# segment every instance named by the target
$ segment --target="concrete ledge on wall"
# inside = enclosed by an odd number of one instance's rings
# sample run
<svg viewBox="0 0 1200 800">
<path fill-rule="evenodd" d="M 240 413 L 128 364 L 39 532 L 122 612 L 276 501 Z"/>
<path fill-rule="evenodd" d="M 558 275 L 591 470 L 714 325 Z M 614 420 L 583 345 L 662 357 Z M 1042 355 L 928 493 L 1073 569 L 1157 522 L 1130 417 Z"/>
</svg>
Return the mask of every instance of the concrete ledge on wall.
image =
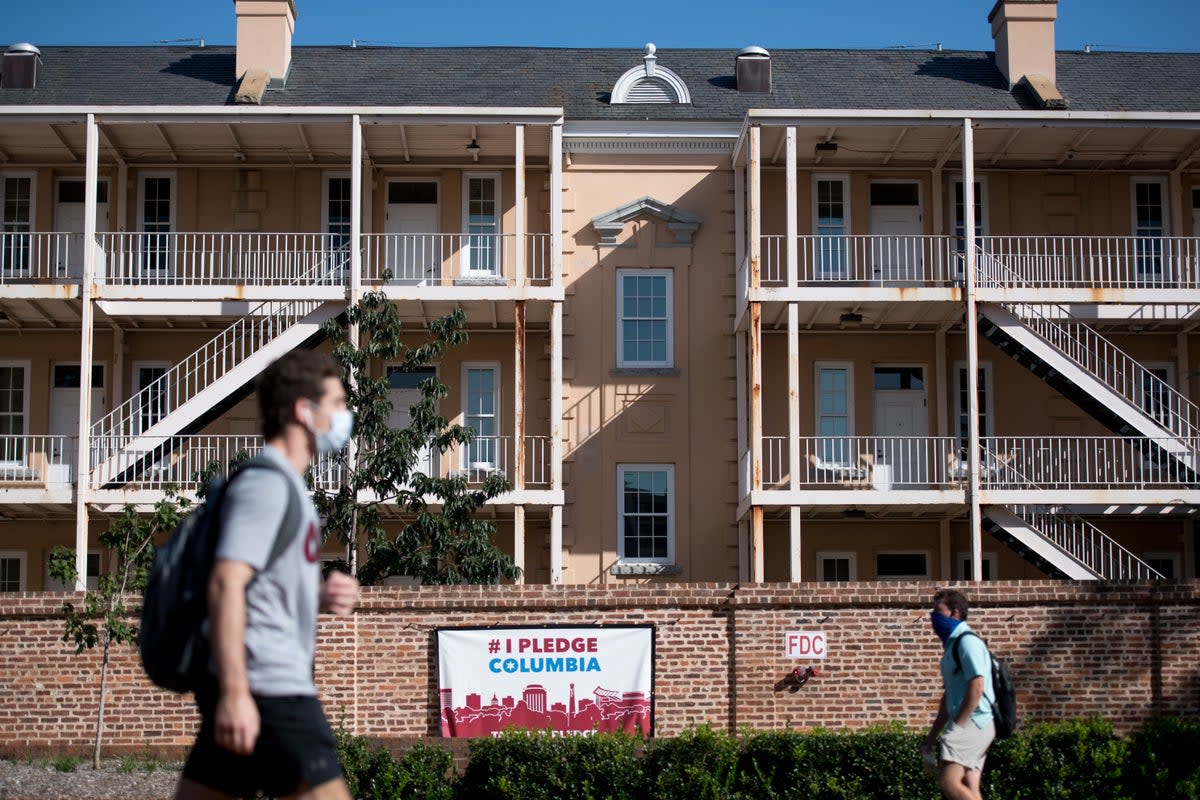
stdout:
<svg viewBox="0 0 1200 800">
<path fill-rule="evenodd" d="M 608 572 L 617 577 L 632 576 L 665 575 L 679 574 L 682 572 L 681 567 L 675 564 L 643 563 L 624 563 L 613 565 Z"/>
</svg>

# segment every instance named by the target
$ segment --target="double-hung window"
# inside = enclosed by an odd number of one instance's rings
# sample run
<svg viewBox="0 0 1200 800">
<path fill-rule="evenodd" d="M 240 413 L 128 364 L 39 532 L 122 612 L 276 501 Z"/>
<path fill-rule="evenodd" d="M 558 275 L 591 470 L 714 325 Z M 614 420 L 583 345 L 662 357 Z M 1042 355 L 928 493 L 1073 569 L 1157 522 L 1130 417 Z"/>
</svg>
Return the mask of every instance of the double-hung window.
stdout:
<svg viewBox="0 0 1200 800">
<path fill-rule="evenodd" d="M 672 307 L 673 303 L 672 271 L 668 270 L 617 269 L 617 367 L 622 368 L 640 368 L 671 367 L 673 363 Z"/>
<path fill-rule="evenodd" d="M 849 179 L 843 176 L 817 176 L 814 185 L 814 233 L 816 281 L 833 281 L 849 279 L 849 256 L 847 235 L 849 231 Z"/>
<path fill-rule="evenodd" d="M 337 279 L 349 268 L 352 200 L 351 193 L 351 177 L 345 174 L 327 174 L 324 179 L 322 216 L 329 273 Z"/>
<path fill-rule="evenodd" d="M 32 175 L 0 175 L 0 273 L 7 277 L 29 276 L 32 262 L 32 228 L 34 202 L 33 198 L 34 184 Z"/>
<path fill-rule="evenodd" d="M 140 246 L 141 256 L 142 277 L 152 282 L 168 279 L 174 266 L 174 249 L 172 239 L 174 228 L 174 175 L 163 173 L 151 173 L 142 175 L 139 220 L 139 227 L 142 233 Z"/>
<path fill-rule="evenodd" d="M 465 450 L 463 468 L 473 471 L 485 471 L 498 468 L 500 464 L 499 411 L 499 366 L 495 364 L 466 363 L 464 367 L 464 424 L 476 430 L 476 437 Z"/>
<path fill-rule="evenodd" d="M 969 439 L 968 390 L 968 375 L 966 365 L 960 362 L 956 365 L 957 387 L 955 398 L 960 465 L 960 470 L 965 477 Z M 991 435 L 991 364 L 981 363 L 978 369 L 977 387 L 979 436 L 983 438 Z M 986 459 L 986 452 L 981 450 L 981 459 Z"/>
<path fill-rule="evenodd" d="M 818 456 L 824 463 L 839 465 L 848 465 L 852 462 L 854 449 L 850 438 L 853 432 L 852 399 L 852 365 L 848 363 L 820 363 L 816 364 L 816 429 L 818 437 Z"/>
<path fill-rule="evenodd" d="M 28 404 L 27 368 L 25 364 L 0 364 L 0 464 L 15 465 L 23 465 L 26 457 L 26 443 Z"/>
<path fill-rule="evenodd" d="M 16 551 L 0 551 L 0 592 L 18 592 L 25 591 L 26 585 L 26 557 L 24 552 Z"/>
<path fill-rule="evenodd" d="M 1135 178 L 1133 182 L 1133 221 L 1135 240 L 1135 255 L 1137 278 L 1138 282 L 1160 283 L 1163 278 L 1163 240 L 1167 233 L 1166 186 L 1165 178 Z"/>
<path fill-rule="evenodd" d="M 464 213 L 467 237 L 464 270 L 467 275 L 482 276 L 499 276 L 501 272 L 501 248 L 499 202 L 499 176 L 494 174 L 465 174 L 464 179 Z"/>
<path fill-rule="evenodd" d="M 619 561 L 670 564 L 674 563 L 674 466 L 650 464 L 618 464 L 618 555 Z"/>
</svg>

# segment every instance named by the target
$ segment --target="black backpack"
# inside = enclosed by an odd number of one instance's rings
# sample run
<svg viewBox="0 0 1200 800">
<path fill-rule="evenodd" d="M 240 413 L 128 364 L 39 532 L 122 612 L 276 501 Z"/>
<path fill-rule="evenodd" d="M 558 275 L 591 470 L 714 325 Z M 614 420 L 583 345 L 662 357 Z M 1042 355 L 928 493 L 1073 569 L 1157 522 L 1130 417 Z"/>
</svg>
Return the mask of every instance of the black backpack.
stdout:
<svg viewBox="0 0 1200 800">
<path fill-rule="evenodd" d="M 1010 737 L 1018 727 L 1016 690 L 1007 664 L 993 655 L 989 647 L 988 651 L 992 666 L 992 681 L 995 698 L 990 698 L 997 739 Z M 983 640 L 975 632 L 967 631 L 955 639 L 952 651 L 956 666 L 956 672 L 962 672 L 962 665 L 959 645 L 965 636 L 974 636 Z"/>
<path fill-rule="evenodd" d="M 207 485 L 205 501 L 181 520 L 171 538 L 157 549 L 144 592 L 140 628 L 138 636 L 142 663 L 148 677 L 157 686 L 181 693 L 193 691 L 207 672 L 208 644 L 204 626 L 207 615 L 207 586 L 219 537 L 220 506 L 229 485 L 240 475 L 251 469 L 270 469 L 283 474 L 279 466 L 263 458 L 248 460 L 227 479 L 215 475 Z M 300 523 L 301 508 L 298 491 L 288 478 L 289 495 L 287 509 L 264 568 L 270 565 L 294 539 Z"/>
</svg>

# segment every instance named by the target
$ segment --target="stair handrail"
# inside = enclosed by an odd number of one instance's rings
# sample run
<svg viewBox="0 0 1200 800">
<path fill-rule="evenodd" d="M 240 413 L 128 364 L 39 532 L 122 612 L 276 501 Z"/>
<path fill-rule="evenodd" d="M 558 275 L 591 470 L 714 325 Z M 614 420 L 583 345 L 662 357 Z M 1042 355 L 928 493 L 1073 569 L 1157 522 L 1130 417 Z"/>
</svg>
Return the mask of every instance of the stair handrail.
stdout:
<svg viewBox="0 0 1200 800">
<path fill-rule="evenodd" d="M 258 304 L 203 345 L 93 424 L 91 430 L 92 437 L 136 436 L 147 431 L 133 432 L 131 423 L 147 402 L 159 401 L 161 410 L 159 420 L 181 406 L 214 381 L 222 377 L 253 353 L 324 304 L 325 300 L 269 300 Z M 330 268 L 329 264 L 319 264 L 295 279 L 288 286 L 303 285 L 314 270 Z M 217 357 L 227 351 L 233 351 L 239 357 L 231 363 Z M 189 393 L 169 391 L 172 387 L 189 386 L 195 390 Z M 246 344 L 240 351 L 236 350 L 238 344 Z M 202 375 L 202 380 L 192 380 Z"/>
<path fill-rule="evenodd" d="M 1200 433 L 1200 407 L 1085 323 L 1077 320 L 1065 323 L 1052 320 L 1030 304 L 1001 303 L 1003 307 L 1019 318 L 1034 333 L 1090 374 L 1115 391 L 1151 420 L 1165 427 L 1180 438 L 1195 439 Z M 1001 260 L 979 251 L 993 266 L 1015 275 Z M 1161 408 L 1149 408 L 1146 397 L 1160 398 Z M 1056 304 L 1052 304 L 1066 317 L 1070 318 L 1069 311 Z M 1112 375 L 1105 375 L 1104 364 L 1112 367 Z"/>
<path fill-rule="evenodd" d="M 1164 576 L 1092 523 L 1069 509 L 1060 507 L 1010 506 L 1011 510 L 1035 531 L 1094 572 L 1107 580 L 1162 580 Z M 1109 567 L 1116 567 L 1116 574 L 1110 574 Z"/>
</svg>

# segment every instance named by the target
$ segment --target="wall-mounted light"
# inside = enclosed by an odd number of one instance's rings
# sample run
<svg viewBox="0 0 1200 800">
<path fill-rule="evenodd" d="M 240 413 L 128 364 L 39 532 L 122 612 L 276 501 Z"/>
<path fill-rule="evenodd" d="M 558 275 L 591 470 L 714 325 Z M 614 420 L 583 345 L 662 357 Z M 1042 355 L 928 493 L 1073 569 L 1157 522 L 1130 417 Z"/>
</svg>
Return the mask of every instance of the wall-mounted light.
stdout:
<svg viewBox="0 0 1200 800">
<path fill-rule="evenodd" d="M 816 153 L 821 154 L 835 154 L 838 150 L 838 143 L 831 141 L 824 141 L 822 142 L 818 142 L 815 146 Z"/>
<path fill-rule="evenodd" d="M 862 314 L 854 312 L 848 312 L 840 315 L 839 321 L 843 325 L 858 325 L 862 323 L 863 319 Z"/>
<path fill-rule="evenodd" d="M 481 148 L 474 137 L 466 147 L 467 152 L 476 160 L 478 160 Z"/>
</svg>

